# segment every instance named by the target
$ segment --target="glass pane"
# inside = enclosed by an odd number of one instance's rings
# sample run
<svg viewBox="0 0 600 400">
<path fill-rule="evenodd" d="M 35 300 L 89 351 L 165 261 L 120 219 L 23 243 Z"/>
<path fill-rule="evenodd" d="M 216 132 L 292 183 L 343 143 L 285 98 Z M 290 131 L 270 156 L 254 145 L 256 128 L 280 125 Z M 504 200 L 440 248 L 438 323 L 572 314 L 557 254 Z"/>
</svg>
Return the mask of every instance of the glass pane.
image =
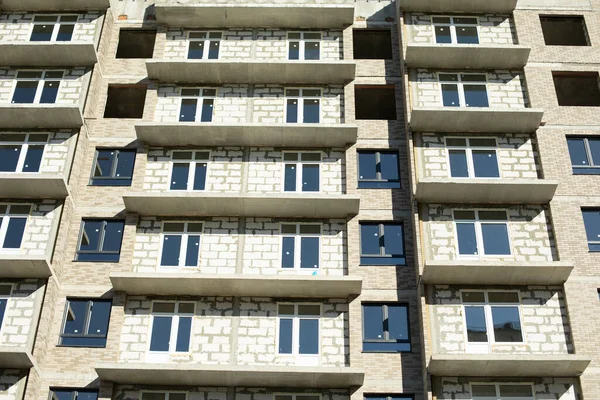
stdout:
<svg viewBox="0 0 600 400">
<path fill-rule="evenodd" d="M 483 220 L 492 221 L 506 221 L 507 219 L 507 215 L 505 211 L 481 210 L 483 211 L 479 211 L 479 219 L 483 221 Z"/>
<path fill-rule="evenodd" d="M 211 39 L 221 39 L 222 37 L 222 33 L 220 32 L 209 32 L 208 38 L 209 37 Z"/>
<path fill-rule="evenodd" d="M 393 255 L 404 255 L 403 242 L 403 226 L 399 224 L 385 224 L 384 227 L 384 233 L 383 237 L 384 245 L 384 254 Z"/>
<path fill-rule="evenodd" d="M 104 239 L 102 251 L 106 251 L 119 252 L 121 245 L 124 226 L 124 221 L 118 221 L 110 220 L 107 221 Z"/>
<path fill-rule="evenodd" d="M 468 342 L 488 342 L 487 334 L 485 314 L 483 306 L 469 306 L 465 308 L 465 316 L 467 328 L 467 332 Z"/>
<path fill-rule="evenodd" d="M 174 163 L 172 169 L 172 174 L 171 179 L 170 190 L 187 190 L 187 186 L 189 177 L 189 163 Z"/>
<path fill-rule="evenodd" d="M 205 97 L 215 97 L 216 95 L 216 89 L 202 89 L 202 95 Z"/>
<path fill-rule="evenodd" d="M 284 191 L 296 191 L 297 168 L 296 164 L 286 164 L 285 166 L 284 179 Z"/>
<path fill-rule="evenodd" d="M 98 250 L 99 246 L 99 242 L 101 233 L 102 221 L 94 220 L 84 221 L 82 236 L 80 246 L 80 251 L 94 251 Z"/>
<path fill-rule="evenodd" d="M 175 311 L 175 307 L 176 303 L 172 302 L 154 302 L 152 308 L 152 312 L 155 313 L 174 313 Z"/>
<path fill-rule="evenodd" d="M 298 315 L 303 316 L 320 316 L 321 314 L 321 309 L 320 305 L 314 304 L 301 304 L 299 305 L 298 306 Z"/>
<path fill-rule="evenodd" d="M 287 319 L 281 318 L 279 326 L 279 354 L 292 354 L 292 341 L 293 323 L 293 319 Z"/>
<path fill-rule="evenodd" d="M 456 31 L 457 43 L 462 44 L 479 44 L 478 38 L 477 29 L 476 27 L 469 27 L 457 26 Z"/>
<path fill-rule="evenodd" d="M 301 153 L 301 157 L 302 161 L 319 162 L 321 161 L 321 153 L 317 153 L 310 152 L 306 153 Z"/>
<path fill-rule="evenodd" d="M 495 224 L 481 223 L 484 251 L 485 255 L 510 255 L 510 250 L 507 224 Z"/>
<path fill-rule="evenodd" d="M 288 58 L 290 60 L 299 60 L 300 50 L 299 52 L 300 44 L 298 41 L 290 41 L 289 43 Z"/>
<path fill-rule="evenodd" d="M 305 60 L 319 60 L 320 58 L 320 43 L 318 42 L 308 42 L 306 43 L 305 44 L 305 52 L 304 56 Z"/>
<path fill-rule="evenodd" d="M 56 40 L 59 41 L 71 41 L 74 29 L 74 25 L 61 25 L 59 29 L 58 34 Z"/>
<path fill-rule="evenodd" d="M 94 177 L 109 177 L 112 173 L 113 159 L 115 156 L 115 151 L 111 150 L 98 150 L 97 154 L 97 158 L 94 171 Z"/>
<path fill-rule="evenodd" d="M 519 303 L 519 296 L 517 292 L 488 292 L 488 298 L 490 303 Z"/>
<path fill-rule="evenodd" d="M 45 74 L 46 79 L 51 79 L 49 78 L 56 79 L 62 79 L 63 77 L 63 71 L 46 71 Z"/>
<path fill-rule="evenodd" d="M 185 352 L 189 351 L 191 332 L 192 317 L 179 317 L 179 325 L 177 335 L 176 347 L 175 352 Z"/>
<path fill-rule="evenodd" d="M 299 227 L 299 232 L 302 234 L 309 234 L 316 235 L 314 234 L 320 235 L 321 233 L 321 226 L 318 224 L 300 224 Z"/>
<path fill-rule="evenodd" d="M 172 317 L 160 316 L 154 316 L 153 319 L 152 333 L 151 334 L 150 351 L 168 351 L 171 332 Z"/>
<path fill-rule="evenodd" d="M 480 82 L 485 83 L 486 81 L 486 75 L 484 74 L 461 74 L 461 81 L 466 82 Z"/>
<path fill-rule="evenodd" d="M 318 99 L 304 99 L 304 108 L 303 123 L 319 123 L 319 118 L 320 108 Z"/>
<path fill-rule="evenodd" d="M 442 82 L 457 82 L 458 80 L 458 76 L 455 74 L 439 74 L 439 80 Z"/>
<path fill-rule="evenodd" d="M 93 335 L 107 335 L 108 326 L 110 317 L 111 307 L 111 302 L 107 301 L 95 301 L 92 303 L 91 316 L 87 333 Z"/>
<path fill-rule="evenodd" d="M 458 88 L 456 84 L 441 84 L 442 88 L 443 106 L 448 107 L 459 107 L 460 105 L 459 99 Z"/>
<path fill-rule="evenodd" d="M 12 103 L 33 103 L 34 101 L 38 85 L 38 81 L 18 81 L 12 99 Z"/>
<path fill-rule="evenodd" d="M 189 44 L 188 55 L 188 59 L 202 59 L 203 55 L 204 47 L 204 41 L 191 41 Z"/>
<path fill-rule="evenodd" d="M 296 97 L 300 96 L 300 90 L 298 89 L 286 89 L 285 91 L 285 95 L 289 97 L 291 96 L 295 96 Z"/>
<path fill-rule="evenodd" d="M 450 24 L 451 22 L 451 21 L 450 17 L 432 17 L 432 22 L 435 24 Z"/>
<path fill-rule="evenodd" d="M 84 300 L 71 300 L 67 302 L 67 307 L 64 330 L 63 333 L 66 334 L 78 334 L 80 335 L 84 334 L 85 322 L 88 306 L 88 302 Z"/>
<path fill-rule="evenodd" d="M 206 178 L 207 168 L 207 164 L 205 163 L 197 163 L 196 165 L 194 178 L 193 189 L 194 190 L 205 190 Z"/>
<path fill-rule="evenodd" d="M 359 179 L 364 179 L 373 180 L 377 178 L 376 152 L 358 152 L 359 172 Z"/>
<path fill-rule="evenodd" d="M 202 105 L 201 122 L 211 122 L 212 120 L 214 99 L 204 99 Z"/>
<path fill-rule="evenodd" d="M 53 390 L 51 393 L 51 400 L 73 400 L 74 396 L 74 391 L 68 390 Z"/>
<path fill-rule="evenodd" d="M 467 160 L 466 151 L 462 150 L 449 150 L 450 173 L 452 177 L 463 177 L 465 178 L 469 176 L 468 171 L 468 167 Z"/>
<path fill-rule="evenodd" d="M 295 241 L 294 237 L 283 237 L 282 242 L 282 268 L 294 268 L 294 253 L 295 249 L 294 242 Z"/>
<path fill-rule="evenodd" d="M 203 39 L 207 37 L 207 32 L 190 32 L 189 34 L 189 38 L 192 39 Z"/>
<path fill-rule="evenodd" d="M 443 44 L 447 44 L 452 43 L 451 35 L 449 26 L 435 26 L 436 43 Z"/>
<path fill-rule="evenodd" d="M 293 224 L 282 224 L 281 227 L 281 233 L 286 234 L 293 234 L 297 233 L 297 225 Z"/>
<path fill-rule="evenodd" d="M 485 178 L 490 177 L 499 177 L 499 172 L 496 152 L 493 150 L 473 150 L 472 153 L 473 161 L 473 165 L 475 177 L 481 177 Z"/>
<path fill-rule="evenodd" d="M 319 319 L 300 319 L 299 344 L 299 354 L 319 354 Z"/>
<path fill-rule="evenodd" d="M 587 236 L 587 240 L 591 242 L 594 241 L 600 241 L 600 212 L 597 210 L 584 210 L 582 211 L 584 222 L 584 224 Z"/>
<path fill-rule="evenodd" d="M 21 145 L 4 145 L 0 147 L 0 172 L 15 172 L 20 155 L 21 149 Z"/>
<path fill-rule="evenodd" d="M 492 318 L 494 329 L 495 342 L 522 342 L 523 340 L 521 330 L 520 320 L 518 307 L 508 307 L 492 306 Z"/>
<path fill-rule="evenodd" d="M 475 230 L 475 223 L 456 223 L 459 252 L 460 255 L 477 255 L 478 253 Z"/>
<path fill-rule="evenodd" d="M 142 392 L 141 400 L 166 400 L 166 393 L 158 392 Z"/>
<path fill-rule="evenodd" d="M 131 178 L 133 174 L 133 170 L 134 166 L 136 151 L 120 151 L 118 155 L 118 159 L 116 171 L 116 177 L 125 178 Z"/>
<path fill-rule="evenodd" d="M 497 396 L 496 392 L 496 388 L 495 385 L 472 385 L 472 395 L 475 397 L 491 397 L 495 400 Z"/>
<path fill-rule="evenodd" d="M 492 138 L 470 138 L 469 140 L 471 147 L 496 147 L 496 140 Z"/>
<path fill-rule="evenodd" d="M 26 156 L 23 166 L 23 172 L 38 172 L 40 167 L 43 154 L 44 150 L 44 146 L 29 145 Z"/>
<path fill-rule="evenodd" d="M 378 305 L 374 305 L 364 304 L 363 307 L 363 338 L 366 339 L 380 339 L 380 340 L 384 339 L 383 322 L 383 310 L 382 306 Z"/>
<path fill-rule="evenodd" d="M 301 240 L 300 268 L 319 268 L 319 238 L 315 237 L 302 237 Z"/>
<path fill-rule="evenodd" d="M 391 180 L 395 181 L 399 180 L 399 168 L 398 153 L 380 153 L 380 166 L 381 178 L 384 180 Z"/>
<path fill-rule="evenodd" d="M 600 140 L 596 139 L 588 139 L 588 143 L 592 159 L 592 165 L 600 165 Z"/>
<path fill-rule="evenodd" d="M 289 123 L 297 123 L 298 121 L 298 99 L 288 99 L 286 105 L 287 103 L 286 112 L 286 122 Z"/>
<path fill-rule="evenodd" d="M 192 236 L 188 236 L 188 240 L 186 252 L 186 257 L 185 266 L 197 266 L 198 264 L 200 244 L 200 236 L 194 235 L 190 235 Z"/>
<path fill-rule="evenodd" d="M 284 161 L 298 161 L 299 159 L 299 153 L 295 153 L 285 152 L 284 154 L 283 152 L 283 157 Z"/>
<path fill-rule="evenodd" d="M 164 223 L 163 224 L 163 232 L 183 232 L 185 229 L 185 223 L 181 222 L 166 222 Z"/>
<path fill-rule="evenodd" d="M 307 192 L 319 192 L 319 184 L 320 176 L 319 178 L 320 166 L 318 165 L 303 165 L 302 182 L 302 191 Z"/>
<path fill-rule="evenodd" d="M 466 139 L 462 138 L 447 138 L 446 141 L 447 146 L 462 146 L 462 147 L 466 146 Z"/>
<path fill-rule="evenodd" d="M 209 44 L 209 51 L 208 58 L 211 59 L 218 59 L 220 43 L 219 41 L 210 41 Z"/>
<path fill-rule="evenodd" d="M 409 338 L 408 322 L 407 307 L 399 305 L 388 305 L 388 323 L 389 339 L 408 340 Z"/>
<path fill-rule="evenodd" d="M 502 384 L 504 385 L 499 385 L 501 399 L 520 398 L 533 398 L 532 387 L 529 385 L 508 385 Z"/>
<path fill-rule="evenodd" d="M 45 81 L 44 84 L 43 89 L 40 100 L 40 103 L 44 104 L 48 104 L 55 103 L 57 97 L 60 81 Z"/>
<path fill-rule="evenodd" d="M 33 27 L 32 33 L 29 41 L 50 41 L 51 39 L 54 27 L 54 24 L 43 25 L 41 24 L 35 24 Z"/>
<path fill-rule="evenodd" d="M 3 246 L 3 248 L 7 249 L 9 248 L 16 249 L 20 248 L 26 223 L 28 218 L 22 218 L 10 217 L 9 222 Z"/>
<path fill-rule="evenodd" d="M 378 224 L 361 224 L 361 235 L 360 239 L 361 243 L 361 255 L 381 255 L 381 244 Z"/>
<path fill-rule="evenodd" d="M 195 309 L 195 303 L 178 303 L 178 307 L 177 312 L 180 314 L 193 314 Z"/>
<path fill-rule="evenodd" d="M 295 314 L 295 306 L 292 304 L 279 304 L 278 307 L 278 314 L 281 315 L 291 315 Z"/>
<path fill-rule="evenodd" d="M 163 238 L 163 247 L 161 259 L 161 266 L 178 266 L 182 239 L 182 235 L 165 235 Z"/>
<path fill-rule="evenodd" d="M 194 122 L 196 117 L 197 103 L 197 99 L 182 99 L 181 106 L 179 121 L 182 122 Z"/>
<path fill-rule="evenodd" d="M 98 398 L 98 392 L 94 391 L 78 391 L 77 394 L 77 400 L 97 400 Z"/>
<path fill-rule="evenodd" d="M 464 85 L 465 106 L 470 107 L 489 107 L 486 88 L 484 85 Z"/>
<path fill-rule="evenodd" d="M 481 303 L 485 302 L 485 296 L 484 292 L 463 292 L 462 295 L 462 301 L 465 303 Z"/>
</svg>

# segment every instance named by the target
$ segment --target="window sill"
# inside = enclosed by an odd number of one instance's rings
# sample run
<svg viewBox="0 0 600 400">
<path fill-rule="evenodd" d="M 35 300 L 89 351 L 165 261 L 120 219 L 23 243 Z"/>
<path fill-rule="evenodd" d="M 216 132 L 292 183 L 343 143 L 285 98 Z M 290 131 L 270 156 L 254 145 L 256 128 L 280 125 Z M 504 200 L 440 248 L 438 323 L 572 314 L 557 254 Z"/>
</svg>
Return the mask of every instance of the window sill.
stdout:
<svg viewBox="0 0 600 400">
<path fill-rule="evenodd" d="M 57 344 L 56 347 L 65 348 L 98 348 L 96 349 L 102 348 L 106 348 L 106 344 L 102 345 L 95 345 L 97 346 L 91 345 L 73 345 Z"/>
<path fill-rule="evenodd" d="M 398 263 L 399 264 L 367 264 L 359 263 L 359 267 L 406 267 L 407 265 L 406 263 L 402 264 Z"/>
<path fill-rule="evenodd" d="M 397 354 L 398 353 L 413 353 L 412 349 L 410 350 L 387 350 L 389 351 L 381 350 L 361 350 L 361 353 L 367 354 L 378 353 Z"/>
</svg>

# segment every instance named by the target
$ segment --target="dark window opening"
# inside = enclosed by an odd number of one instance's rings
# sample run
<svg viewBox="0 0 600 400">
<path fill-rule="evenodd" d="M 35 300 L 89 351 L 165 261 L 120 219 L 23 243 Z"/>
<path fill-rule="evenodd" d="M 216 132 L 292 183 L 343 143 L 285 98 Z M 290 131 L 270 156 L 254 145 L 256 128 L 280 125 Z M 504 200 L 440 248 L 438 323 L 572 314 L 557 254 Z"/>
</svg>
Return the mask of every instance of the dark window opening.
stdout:
<svg viewBox="0 0 600 400">
<path fill-rule="evenodd" d="M 354 59 L 393 59 L 391 35 L 391 30 L 380 30 L 358 29 L 353 31 L 353 45 Z"/>
<path fill-rule="evenodd" d="M 121 59 L 145 59 L 152 58 L 153 54 L 156 36 L 156 31 L 121 29 L 119 33 L 119 41 L 117 51 L 116 58 Z"/>
<path fill-rule="evenodd" d="M 553 78 L 559 106 L 600 106 L 600 91 L 598 79 L 598 72 L 553 72 Z"/>
<path fill-rule="evenodd" d="M 543 34 L 546 45 L 567 46 L 590 46 L 585 21 L 583 16 L 540 16 L 540 20 Z"/>
<path fill-rule="evenodd" d="M 105 347 L 112 304 L 110 300 L 74 299 L 67 299 L 64 321 L 60 341 L 60 345 L 71 346 L 94 347 Z"/>
<path fill-rule="evenodd" d="M 104 118 L 142 118 L 146 95 L 147 86 L 110 86 L 108 89 L 107 103 L 105 109 Z"/>
<path fill-rule="evenodd" d="M 396 107 L 395 86 L 390 86 L 379 85 L 377 86 L 355 86 L 355 118 L 358 120 L 396 120 Z"/>
</svg>

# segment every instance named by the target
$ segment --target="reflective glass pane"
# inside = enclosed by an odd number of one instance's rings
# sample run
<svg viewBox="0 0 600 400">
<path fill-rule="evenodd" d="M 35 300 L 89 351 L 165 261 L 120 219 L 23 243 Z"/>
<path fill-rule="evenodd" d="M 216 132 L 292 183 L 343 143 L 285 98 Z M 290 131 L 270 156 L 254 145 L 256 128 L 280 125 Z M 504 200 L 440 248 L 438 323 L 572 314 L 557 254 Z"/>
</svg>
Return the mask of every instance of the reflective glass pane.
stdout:
<svg viewBox="0 0 600 400">
<path fill-rule="evenodd" d="M 302 319 L 298 322 L 300 323 L 299 332 L 299 354 L 319 354 L 319 319 Z"/>
<path fill-rule="evenodd" d="M 74 400 L 74 391 L 68 390 L 53 390 L 51 393 L 51 400 Z"/>
<path fill-rule="evenodd" d="M 18 81 L 12 99 L 12 103 L 33 103 L 34 101 L 38 85 L 38 81 Z"/>
<path fill-rule="evenodd" d="M 319 184 L 320 176 L 319 178 L 320 165 L 303 165 L 302 182 L 302 191 L 307 192 L 319 192 Z"/>
<path fill-rule="evenodd" d="M 112 171 L 114 159 L 117 153 L 113 150 L 97 150 L 97 157 L 94 172 L 94 177 L 108 177 L 112 175 Z"/>
<path fill-rule="evenodd" d="M 477 27 L 471 27 L 457 26 L 456 31 L 457 43 L 462 44 L 477 44 L 479 43 L 477 31 Z"/>
<path fill-rule="evenodd" d="M 178 303 L 177 313 L 181 314 L 193 314 L 195 310 L 195 303 Z"/>
<path fill-rule="evenodd" d="M 75 25 L 67 24 L 69 25 L 60 25 L 56 40 L 59 41 L 71 41 Z"/>
<path fill-rule="evenodd" d="M 78 391 L 77 396 L 77 400 L 97 400 L 98 398 L 98 392 L 94 391 Z"/>
<path fill-rule="evenodd" d="M 181 103 L 181 107 L 179 119 L 180 122 L 194 122 L 196 117 L 197 103 L 197 99 L 182 99 Z"/>
<path fill-rule="evenodd" d="M 443 106 L 448 107 L 459 107 L 460 105 L 459 99 L 458 88 L 456 84 L 442 84 L 442 90 Z"/>
<path fill-rule="evenodd" d="M 319 237 L 301 237 L 301 242 L 300 268 L 319 268 Z"/>
<path fill-rule="evenodd" d="M 77 334 L 81 335 L 85 333 L 84 332 L 88 307 L 88 302 L 85 300 L 71 300 L 67 302 L 67 308 L 65 320 L 65 324 L 63 334 Z"/>
<path fill-rule="evenodd" d="M 20 248 L 27 220 L 27 218 L 10 217 L 8 227 L 7 229 L 5 239 L 3 244 L 3 248 L 7 249 L 9 248 L 16 249 Z"/>
<path fill-rule="evenodd" d="M 506 224 L 496 224 L 482 223 L 481 225 L 483 241 L 484 253 L 487 255 L 510 255 L 510 250 L 508 234 L 508 228 Z"/>
<path fill-rule="evenodd" d="M 507 219 L 507 215 L 505 211 L 487 210 L 482 210 L 478 212 L 479 216 L 479 219 L 483 221 L 485 220 L 490 221 L 506 221 Z"/>
<path fill-rule="evenodd" d="M 503 399 L 520 398 L 518 399 L 525 398 L 533 398 L 532 387 L 529 385 L 509 385 L 503 384 L 499 386 L 501 399 L 505 400 Z"/>
<path fill-rule="evenodd" d="M 472 153 L 474 173 L 476 177 L 488 178 L 489 177 L 499 177 L 499 172 L 496 152 L 493 150 L 473 150 Z"/>
<path fill-rule="evenodd" d="M 489 107 L 487 93 L 485 85 L 471 85 L 465 84 L 464 86 L 465 106 L 470 107 Z"/>
<path fill-rule="evenodd" d="M 299 60 L 300 52 L 300 42 L 296 41 L 290 41 L 289 44 L 288 55 L 288 59 L 291 60 Z"/>
<path fill-rule="evenodd" d="M 492 318 L 494 329 L 495 342 L 521 342 L 523 341 L 518 307 L 492 306 Z"/>
<path fill-rule="evenodd" d="M 496 388 L 495 385 L 472 385 L 472 395 L 475 397 L 491 397 L 495 400 L 497 396 L 496 392 Z"/>
<path fill-rule="evenodd" d="M 584 222 L 584 224 L 587 236 L 587 240 L 591 242 L 594 241 L 600 241 L 600 211 L 593 209 L 595 210 L 584 210 L 582 211 Z"/>
<path fill-rule="evenodd" d="M 363 304 L 363 339 L 371 339 L 380 340 L 384 339 L 383 322 L 383 309 L 381 305 Z"/>
<path fill-rule="evenodd" d="M 388 325 L 389 337 L 390 339 L 407 340 L 409 339 L 408 320 L 407 307 L 402 305 L 387 305 L 388 315 Z"/>
<path fill-rule="evenodd" d="M 166 400 L 166 393 L 160 392 L 142 392 L 141 400 Z"/>
<path fill-rule="evenodd" d="M 384 180 L 390 180 L 395 181 L 399 180 L 399 168 L 398 153 L 380 153 L 380 166 L 381 178 Z"/>
<path fill-rule="evenodd" d="M 197 266 L 198 264 L 200 245 L 200 236 L 195 235 L 188 236 L 188 241 L 187 245 L 186 254 L 185 266 Z"/>
<path fill-rule="evenodd" d="M 91 315 L 87 334 L 96 335 L 102 335 L 106 336 L 110 317 L 111 306 L 111 302 L 107 301 L 93 301 L 92 304 Z"/>
<path fill-rule="evenodd" d="M 286 103 L 286 122 L 289 123 L 297 123 L 298 121 L 298 99 L 288 99 Z"/>
<path fill-rule="evenodd" d="M 469 342 L 488 342 L 485 314 L 483 306 L 466 306 L 465 309 L 465 315 L 467 331 L 467 337 Z"/>
<path fill-rule="evenodd" d="M 106 251 L 119 252 L 121 245 L 124 226 L 124 222 L 116 220 L 109 220 L 106 224 L 105 234 L 102 249 L 102 251 Z"/>
<path fill-rule="evenodd" d="M 209 50 L 208 59 L 218 59 L 219 54 L 220 42 L 218 41 L 210 41 L 209 44 Z"/>
<path fill-rule="evenodd" d="M 23 172 L 38 172 L 40 167 L 43 154 L 44 150 L 44 146 L 34 145 L 29 145 L 26 156 L 23 166 Z M 0 165 L 2 163 L 0 160 Z"/>
<path fill-rule="evenodd" d="M 190 342 L 191 332 L 192 317 L 179 317 L 179 325 L 177 335 L 175 352 L 185 352 L 189 351 L 189 346 Z"/>
<path fill-rule="evenodd" d="M 295 312 L 295 306 L 292 304 L 279 304 L 278 307 L 278 314 L 281 315 L 293 315 Z"/>
<path fill-rule="evenodd" d="M 40 103 L 44 104 L 48 104 L 55 103 L 57 97 L 60 81 L 46 81 L 43 86 L 42 95 L 41 93 Z"/>
<path fill-rule="evenodd" d="M 133 174 L 133 171 L 136 153 L 135 151 L 120 151 L 118 154 L 118 159 L 115 176 L 121 178 L 131 178 Z"/>
<path fill-rule="evenodd" d="M 319 123 L 319 116 L 320 112 L 319 99 L 304 99 L 304 110 L 303 123 Z"/>
<path fill-rule="evenodd" d="M 292 354 L 292 346 L 293 324 L 293 320 L 289 319 L 281 318 L 279 326 L 279 350 L 278 348 L 280 354 Z"/>
<path fill-rule="evenodd" d="M 319 60 L 320 58 L 320 43 L 318 42 L 306 42 L 305 45 L 305 52 L 304 56 L 305 60 Z"/>
<path fill-rule="evenodd" d="M 359 179 L 366 179 L 373 180 L 377 178 L 376 152 L 358 152 L 359 174 Z"/>
<path fill-rule="evenodd" d="M 207 164 L 205 163 L 197 163 L 196 165 L 194 178 L 193 189 L 194 190 L 205 190 L 206 178 L 207 168 Z"/>
<path fill-rule="evenodd" d="M 435 29 L 436 43 L 443 44 L 447 44 L 452 43 L 450 28 L 449 26 L 435 26 Z"/>
<path fill-rule="evenodd" d="M 478 253 L 476 237 L 475 228 L 475 223 L 456 223 L 459 254 L 464 255 L 477 255 Z"/>
<path fill-rule="evenodd" d="M 296 164 L 286 164 L 285 166 L 284 179 L 284 191 L 296 191 L 297 168 Z"/>
<path fill-rule="evenodd" d="M 202 59 L 203 57 L 204 45 L 204 41 L 191 41 L 189 44 L 188 55 L 188 59 Z"/>
<path fill-rule="evenodd" d="M 399 224 L 384 224 L 384 233 L 383 237 L 384 245 L 384 254 L 393 255 L 404 255 L 403 242 L 403 226 Z"/>
<path fill-rule="evenodd" d="M 462 292 L 462 301 L 465 303 L 481 303 L 485 302 L 485 296 L 484 292 Z"/>
<path fill-rule="evenodd" d="M 39 24 L 35 24 L 33 27 L 32 33 L 29 41 L 49 41 L 51 40 L 54 27 L 54 24 L 45 24 L 47 25 Z"/>
<path fill-rule="evenodd" d="M 282 268 L 294 268 L 294 254 L 295 248 L 294 244 L 295 240 L 294 237 L 283 237 L 282 242 Z"/>
<path fill-rule="evenodd" d="M 600 165 L 600 140 L 596 139 L 588 139 L 588 144 L 592 159 L 592 165 Z"/>
<path fill-rule="evenodd" d="M 182 235 L 164 235 L 163 240 L 163 246 L 161 260 L 161 266 L 175 266 L 179 265 L 179 259 L 182 239 Z"/>
<path fill-rule="evenodd" d="M 0 172 L 15 172 L 20 155 L 21 149 L 21 145 L 2 145 L 0 148 Z"/>
<path fill-rule="evenodd" d="M 361 255 L 381 255 L 381 245 L 379 229 L 379 224 L 361 224 L 361 235 L 360 239 L 361 245 Z"/>
<path fill-rule="evenodd" d="M 321 232 L 321 226 L 318 224 L 300 224 L 299 227 L 299 232 L 302 234 L 320 234 Z"/>
<path fill-rule="evenodd" d="M 463 177 L 465 178 L 469 176 L 466 152 L 465 150 L 449 150 L 448 153 L 449 153 L 450 171 L 452 177 Z"/>
<path fill-rule="evenodd" d="M 172 302 L 154 302 L 152 306 L 152 312 L 155 313 L 171 313 L 175 312 L 175 309 L 176 303 Z"/>
<path fill-rule="evenodd" d="M 152 333 L 151 334 L 150 351 L 169 351 L 169 344 L 171 332 L 172 317 L 162 316 L 155 316 L 153 319 Z"/>
<path fill-rule="evenodd" d="M 5 314 L 7 303 L 8 300 L 6 299 L 0 299 L 0 325 L 1 325 Z"/>
<path fill-rule="evenodd" d="M 210 122 L 212 121 L 213 111 L 214 99 L 204 99 L 202 105 L 201 122 Z"/>
<path fill-rule="evenodd" d="M 321 314 L 321 309 L 320 305 L 314 304 L 299 304 L 298 307 L 298 315 L 303 316 L 320 316 Z"/>
<path fill-rule="evenodd" d="M 79 250 L 84 251 L 95 251 L 99 249 L 99 244 L 101 232 L 102 225 L 102 221 L 96 220 L 89 220 L 84 222 L 81 241 Z"/>
<path fill-rule="evenodd" d="M 171 179 L 170 190 L 187 190 L 188 181 L 189 175 L 189 171 L 190 163 L 174 163 L 172 167 L 172 174 Z"/>
</svg>

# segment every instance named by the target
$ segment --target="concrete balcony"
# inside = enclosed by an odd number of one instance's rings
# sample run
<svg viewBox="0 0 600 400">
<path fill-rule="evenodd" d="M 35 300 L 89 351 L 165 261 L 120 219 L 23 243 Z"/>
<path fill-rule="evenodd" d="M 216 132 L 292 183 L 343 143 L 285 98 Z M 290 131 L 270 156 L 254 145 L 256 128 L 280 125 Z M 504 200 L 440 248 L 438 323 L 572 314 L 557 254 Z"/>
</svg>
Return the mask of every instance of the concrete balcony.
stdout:
<svg viewBox="0 0 600 400">
<path fill-rule="evenodd" d="M 45 255 L 36 256 L 20 254 L 0 253 L 0 278 L 46 278 L 52 275 L 49 257 Z"/>
<path fill-rule="evenodd" d="M 352 24 L 354 19 L 354 0 L 297 0 L 281 2 L 268 2 L 253 0 L 233 0 L 217 2 L 206 0 L 184 0 L 175 2 L 171 0 L 157 0 L 155 5 L 156 19 L 159 23 L 174 26 L 184 26 L 190 28 L 197 28 L 227 26 L 281 28 L 324 28 L 337 29 L 346 27 Z"/>
<path fill-rule="evenodd" d="M 496 354 L 437 354 L 431 356 L 428 367 L 430 374 L 436 376 L 449 376 L 456 377 L 461 376 L 480 377 L 575 377 L 581 375 L 587 367 L 591 360 L 588 356 L 583 356 L 571 354 L 555 355 Z"/>
<path fill-rule="evenodd" d="M 527 63 L 531 48 L 527 46 L 515 45 L 457 44 L 429 44 L 409 43 L 406 51 L 405 60 L 408 66 L 412 68 L 435 68 L 458 69 L 472 68 L 473 69 L 522 69 Z"/>
<path fill-rule="evenodd" d="M 305 388 L 321 389 L 332 388 L 348 388 L 362 386 L 364 379 L 364 372 L 355 368 L 343 367 L 306 367 L 284 366 L 263 366 L 249 365 L 245 366 L 229 365 L 169 364 L 137 364 L 115 363 L 113 364 L 98 364 L 95 370 L 101 380 L 124 384 L 177 385 L 197 386 L 248 387 Z"/>
<path fill-rule="evenodd" d="M 127 194 L 123 198 L 127 211 L 150 216 L 226 216 L 298 218 L 344 218 L 358 214 L 360 201 L 360 197 L 351 195 L 338 195 L 291 193 L 259 193 L 255 194 L 243 193 L 185 192 L 181 191 L 175 192 L 147 192 Z"/>
<path fill-rule="evenodd" d="M 0 0 L 0 11 L 45 11 L 49 12 L 62 11 L 75 11 L 98 10 L 106 10 L 110 5 L 109 0 L 47 0 L 43 1 L 35 0 Z"/>
<path fill-rule="evenodd" d="M 345 147 L 356 143 L 357 137 L 357 126 L 345 124 L 269 124 L 255 123 L 233 124 L 209 123 L 161 122 L 151 122 L 149 123 L 140 123 L 135 125 L 137 139 L 154 146 L 266 146 L 294 148 Z"/>
<path fill-rule="evenodd" d="M 63 199 L 68 196 L 69 192 L 67 182 L 64 174 L 19 173 L 14 173 L 0 172 L 0 198 L 21 199 Z"/>
<path fill-rule="evenodd" d="M 231 83 L 266 84 L 275 82 L 279 84 L 344 84 L 354 80 L 356 65 L 354 61 L 297 61 L 249 60 L 146 60 L 146 66 L 149 78 L 163 82 L 206 83 L 224 84 Z"/>
<path fill-rule="evenodd" d="M 17 67 L 21 66 L 36 67 L 80 66 L 87 66 L 94 65 L 97 61 L 97 57 L 93 42 L 14 42 L 12 43 L 0 43 L 0 65 Z"/>
<path fill-rule="evenodd" d="M 414 107 L 411 112 L 410 121 L 410 126 L 413 131 L 422 132 L 469 132 L 492 133 L 532 133 L 539 127 L 542 120 L 543 110 L 535 108 L 520 108 L 516 109 L 504 108 L 448 107 Z"/>
<path fill-rule="evenodd" d="M 457 13 L 461 12 L 470 13 L 500 13 L 509 14 L 513 12 L 517 4 L 517 0 L 496 0 L 492 1 L 486 0 L 403 0 L 400 4 L 400 8 L 406 11 L 416 11 L 429 13 L 434 12 L 442 12 Z"/>
<path fill-rule="evenodd" d="M 83 117 L 78 105 L 46 104 L 16 104 L 2 103 L 0 106 L 0 126 L 4 129 L 56 129 L 79 128 L 83 125 Z"/>
<path fill-rule="evenodd" d="M 110 277 L 114 290 L 125 292 L 130 295 L 181 295 L 204 296 L 225 296 L 274 297 L 305 298 L 344 298 L 360 294 L 362 285 L 362 278 L 358 277 L 340 276 L 282 275 L 210 275 L 198 273 L 184 273 L 111 273 Z"/>
<path fill-rule="evenodd" d="M 419 202 L 430 203 L 463 203 L 478 204 L 484 203 L 507 204 L 547 204 L 552 200 L 558 185 L 558 181 L 539 179 L 493 179 L 477 178 L 473 179 L 441 178 L 419 178 L 415 196 Z"/>
<path fill-rule="evenodd" d="M 537 262 L 503 261 L 486 259 L 470 260 L 426 261 L 422 273 L 423 282 L 429 284 L 441 284 L 506 285 L 562 285 L 568 278 L 574 267 L 573 263 L 553 261 Z"/>
<path fill-rule="evenodd" d="M 27 369 L 31 368 L 34 364 L 33 359 L 31 352 L 24 347 L 0 347 L 0 369 Z"/>
</svg>

